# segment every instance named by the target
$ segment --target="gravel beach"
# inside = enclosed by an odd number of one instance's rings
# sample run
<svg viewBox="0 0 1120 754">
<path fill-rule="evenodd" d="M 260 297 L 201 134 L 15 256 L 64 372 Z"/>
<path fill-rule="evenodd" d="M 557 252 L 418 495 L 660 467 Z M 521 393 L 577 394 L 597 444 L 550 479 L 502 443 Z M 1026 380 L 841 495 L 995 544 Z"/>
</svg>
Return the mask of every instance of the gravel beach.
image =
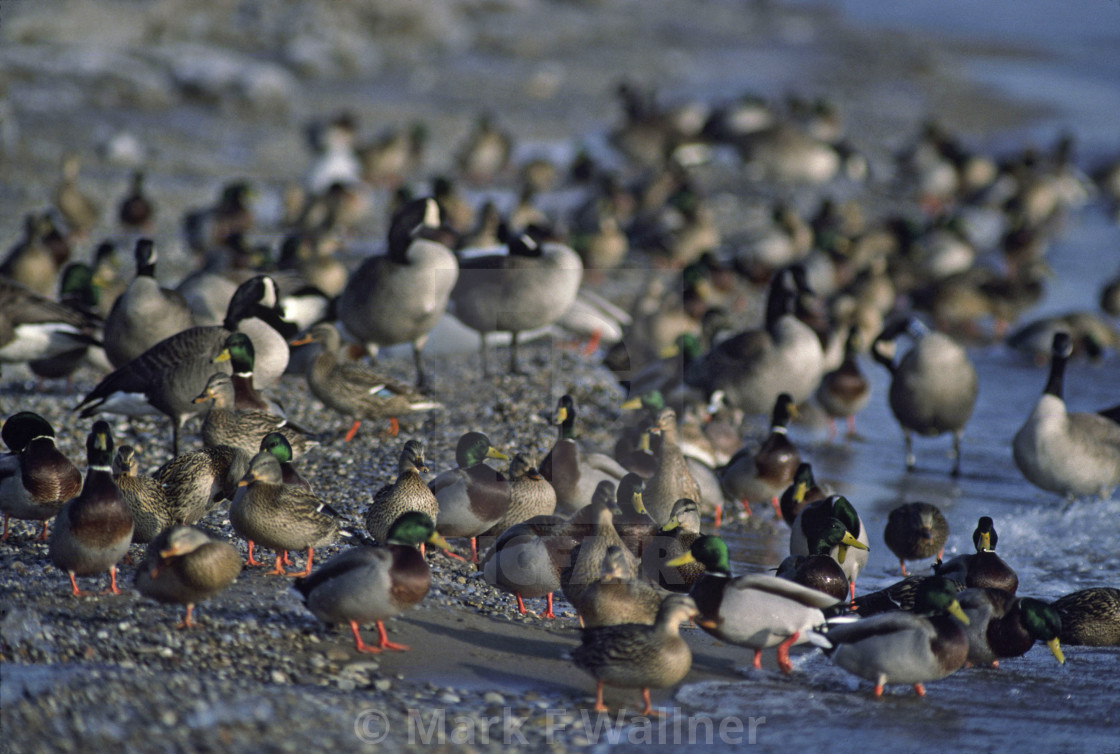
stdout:
<svg viewBox="0 0 1120 754">
<path fill-rule="evenodd" d="M 144 164 L 160 208 L 154 235 L 170 280 L 188 269 L 177 220 L 185 210 L 210 202 L 221 182 L 237 174 L 255 181 L 275 214 L 285 183 L 299 180 L 309 160 L 300 133 L 306 122 L 351 108 L 367 130 L 422 118 L 432 129 L 427 174 L 449 165 L 454 145 L 481 111 L 495 112 L 530 157 L 599 138 L 617 115 L 612 89 L 627 75 L 674 95 L 727 95 L 752 86 L 770 96 L 827 94 L 840 104 L 852 140 L 877 169 L 931 112 L 973 139 L 1039 117 L 1038 107 L 1012 103 L 957 76 L 951 49 L 906 36 L 847 30 L 829 11 L 764 2 L 647 3 L 624 0 L 413 3 L 376 3 L 377 11 L 319 3 L 122 2 L 95 11 L 87 3 L 53 0 L 36 4 L 0 3 L 0 137 L 5 176 L 0 182 L 0 239 L 17 239 L 22 215 L 47 203 L 64 152 L 84 155 L 83 180 L 108 207 L 122 194 L 132 165 Z M 720 744 L 747 743 L 755 729 L 750 720 L 687 707 L 660 724 L 634 717 L 637 692 L 608 691 L 608 704 L 627 713 L 601 720 L 590 711 L 595 683 L 561 655 L 579 643 L 575 612 L 559 598 L 557 620 L 518 615 L 514 598 L 486 585 L 469 564 L 429 553 L 434 583 L 422 605 L 387 623 L 390 636 L 413 650 L 359 656 L 347 631 L 320 624 L 283 581 L 248 567 L 229 590 L 198 605 L 194 630 L 175 631 L 179 609 L 150 602 L 136 593 L 76 599 L 28 524 L 15 523 L 12 537 L 0 544 L 1 751 L 217 751 L 400 750 L 431 745 L 460 750 L 536 748 L 565 751 L 610 741 L 681 743 L 679 721 Z M 504 451 L 546 453 L 556 435 L 548 417 L 564 392 L 576 397 L 582 437 L 609 450 L 622 394 L 611 373 L 558 334 L 528 344 L 521 356 L 531 375 L 481 379 L 477 353 L 432 353 L 426 359 L 442 409 L 404 421 L 397 439 L 367 421 L 352 443 L 342 443 L 345 422 L 311 397 L 301 375 L 288 375 L 273 391 L 299 422 L 321 433 L 322 446 L 295 462 L 325 500 L 358 523 L 373 491 L 392 480 L 403 441 L 421 439 L 433 473 L 454 466 L 455 442 L 465 430 L 482 429 Z M 53 423 L 62 450 L 83 468 L 87 425 L 69 410 L 100 376 L 83 366 L 70 393 L 61 382 L 39 388 L 25 369 L 5 367 L 0 383 L 0 414 L 35 410 Z M 770 190 L 744 181 L 736 165 L 716 162 L 696 170 L 727 233 L 743 226 L 743 203 Z M 694 628 L 682 630 L 695 655 L 689 682 L 739 680 L 750 655 Z M 116 440 L 134 445 L 147 472 L 168 459 L 170 434 L 165 421 L 131 423 L 109 416 Z M 348 262 L 380 244 L 390 194 L 378 190 L 369 219 L 350 239 Z M 729 525 L 756 552 L 784 551 L 786 531 L 769 520 Z M 645 267 L 639 256 L 600 290 L 627 306 Z M 246 551 L 222 507 L 200 523 Z M 390 356 L 380 365 L 400 379 L 412 380 L 411 358 Z M 184 431 L 188 447 L 200 446 L 197 418 Z M 671 689 L 653 693 L 656 706 L 677 705 Z M 996 57 L 1030 54 L 1010 47 L 988 51 Z M 124 565 L 120 583 L 131 586 L 135 566 Z M 315 553 L 319 563 L 340 550 L 336 544 Z M 513 182 L 497 192 L 509 200 Z"/>
</svg>

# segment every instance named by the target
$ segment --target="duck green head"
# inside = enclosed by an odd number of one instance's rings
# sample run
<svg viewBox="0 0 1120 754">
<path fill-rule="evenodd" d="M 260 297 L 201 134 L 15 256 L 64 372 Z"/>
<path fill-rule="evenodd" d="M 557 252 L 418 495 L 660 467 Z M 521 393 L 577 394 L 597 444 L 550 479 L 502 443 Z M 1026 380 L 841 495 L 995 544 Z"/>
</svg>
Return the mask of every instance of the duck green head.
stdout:
<svg viewBox="0 0 1120 754">
<path fill-rule="evenodd" d="M 214 363 L 230 361 L 235 374 L 245 375 L 252 374 L 254 366 L 255 354 L 253 343 L 247 334 L 239 331 L 231 334 L 226 340 L 222 351 L 213 359 Z"/>
<path fill-rule="evenodd" d="M 1045 642 L 1056 659 L 1060 664 L 1064 664 L 1064 656 L 1060 646 L 1061 620 L 1059 613 L 1050 605 L 1038 599 L 1024 597 L 1019 600 L 1018 607 L 1021 614 L 1021 622 L 1029 635 L 1035 640 Z"/>
<path fill-rule="evenodd" d="M 867 546 L 857 540 L 839 519 L 831 518 L 826 525 L 813 539 L 808 542 L 810 553 L 818 555 L 828 555 L 834 546 L 838 547 L 837 562 L 842 564 L 845 560 L 847 549 L 851 547 L 863 550 L 868 550 Z"/>
<path fill-rule="evenodd" d="M 409 511 L 398 517 L 390 527 L 387 534 L 387 543 L 414 546 L 427 543 L 446 551 L 451 548 L 441 535 L 436 531 L 435 524 L 427 514 L 416 511 Z"/>
<path fill-rule="evenodd" d="M 808 543 L 815 541 L 830 527 L 832 518 L 838 520 L 851 535 L 853 539 L 858 539 L 861 531 L 860 519 L 852 504 L 842 495 L 833 495 L 823 500 L 812 503 L 801 512 L 801 528 Z M 837 560 L 842 563 L 847 545 L 842 545 Z M 862 549 L 868 549 L 865 545 Z"/>
<path fill-rule="evenodd" d="M 816 485 L 811 466 L 808 462 L 801 462 L 795 472 L 793 482 L 793 500 L 798 503 L 803 501 L 809 489 Z"/>
<path fill-rule="evenodd" d="M 798 413 L 796 405 L 789 393 L 781 393 L 776 400 L 772 414 L 771 423 L 771 427 L 772 431 L 784 431 L 792 419 L 797 417 Z"/>
<path fill-rule="evenodd" d="M 274 431 L 267 434 L 262 440 L 259 449 L 262 452 L 267 452 L 274 456 L 281 463 L 290 463 L 293 458 L 293 452 L 290 444 L 286 437 L 280 432 Z"/>
<path fill-rule="evenodd" d="M 75 262 L 68 265 L 63 271 L 60 278 L 60 297 L 75 300 L 82 306 L 91 309 L 99 305 L 101 289 L 94 276 L 93 269 L 87 264 L 80 262 Z"/>
<path fill-rule="evenodd" d="M 98 420 L 94 424 L 86 442 L 88 466 L 100 470 L 110 471 L 113 459 L 113 440 L 110 425 L 104 420 Z"/>
<path fill-rule="evenodd" d="M 458 442 L 456 450 L 456 460 L 460 468 L 467 469 L 478 465 L 488 458 L 499 460 L 508 460 L 508 456 L 492 446 L 488 437 L 482 433 L 472 431 L 461 436 Z"/>
<path fill-rule="evenodd" d="M 699 562 L 709 571 L 726 575 L 730 574 L 729 556 L 726 544 L 722 539 L 716 536 L 706 535 L 696 539 L 687 553 L 666 562 L 669 567 L 677 567 L 694 562 Z"/>
<path fill-rule="evenodd" d="M 0 429 L 0 436 L 11 452 L 21 454 L 36 437 L 55 437 L 54 431 L 49 422 L 35 412 L 24 411 L 14 414 L 8 418 Z"/>
<path fill-rule="evenodd" d="M 660 390 L 651 390 L 636 397 L 628 400 L 621 405 L 622 410 L 632 410 L 643 409 L 652 413 L 660 410 L 665 404 L 664 398 Z"/>
<path fill-rule="evenodd" d="M 968 616 L 964 613 L 957 598 L 957 586 L 947 578 L 934 576 L 927 579 L 918 586 L 915 596 L 913 612 L 917 614 L 934 615 L 949 613 L 967 626 L 970 622 Z"/>
<path fill-rule="evenodd" d="M 979 519 L 977 527 L 974 531 L 973 536 L 974 545 L 977 552 L 988 551 L 994 551 L 997 543 L 998 537 L 994 527 L 994 523 L 991 517 L 984 516 Z"/>
<path fill-rule="evenodd" d="M 634 473 L 627 473 L 619 482 L 617 490 L 616 499 L 619 509 L 624 515 L 648 515 L 642 497 L 644 484 L 641 477 Z"/>
</svg>

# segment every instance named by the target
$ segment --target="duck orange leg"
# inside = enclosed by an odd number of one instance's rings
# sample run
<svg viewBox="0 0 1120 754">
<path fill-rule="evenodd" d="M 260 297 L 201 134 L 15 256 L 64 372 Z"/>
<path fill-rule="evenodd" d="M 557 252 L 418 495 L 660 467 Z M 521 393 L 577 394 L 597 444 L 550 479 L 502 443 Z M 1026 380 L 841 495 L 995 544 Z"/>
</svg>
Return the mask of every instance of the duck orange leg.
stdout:
<svg viewBox="0 0 1120 754">
<path fill-rule="evenodd" d="M 878 699 L 882 697 L 883 693 L 883 682 L 877 682 L 873 690 L 874 698 Z"/>
<path fill-rule="evenodd" d="M 553 593 L 549 592 L 547 596 L 547 609 L 542 615 L 543 618 L 551 618 L 553 619 L 557 617 L 554 612 L 553 607 Z"/>
<path fill-rule="evenodd" d="M 266 572 L 266 575 L 273 575 L 284 576 L 286 573 L 282 565 L 281 553 L 277 551 L 273 570 Z"/>
<path fill-rule="evenodd" d="M 110 593 L 116 595 L 122 594 L 117 585 L 116 572 L 116 565 L 110 566 L 110 575 L 111 579 L 110 584 L 110 589 L 103 593 Z"/>
<path fill-rule="evenodd" d="M 363 640 L 360 634 L 359 627 L 357 621 L 351 620 L 349 622 L 355 641 L 355 650 L 361 653 L 380 653 L 381 649 L 375 646 L 367 644 Z"/>
<path fill-rule="evenodd" d="M 285 573 L 284 575 L 291 577 L 307 577 L 311 575 L 313 556 L 313 548 L 309 547 L 307 550 L 307 556 L 305 568 L 302 571 Z"/>
<path fill-rule="evenodd" d="M 523 600 L 520 594 L 515 592 L 515 596 L 518 604 L 519 613 L 524 616 L 527 612 L 527 611 L 524 605 Z"/>
<path fill-rule="evenodd" d="M 905 563 L 900 557 L 899 561 L 900 563 L 901 575 L 905 577 L 908 575 Z"/>
<path fill-rule="evenodd" d="M 761 649 L 754 649 L 754 653 L 753 660 L 752 664 L 754 668 L 760 670 L 762 669 L 761 662 Z"/>
<path fill-rule="evenodd" d="M 194 624 L 192 622 L 192 617 L 194 604 L 189 602 L 186 606 L 186 612 L 182 621 L 176 624 L 175 628 L 180 630 L 192 628 Z"/>
<path fill-rule="evenodd" d="M 389 650 L 408 651 L 411 647 L 389 641 L 383 621 L 377 621 L 377 625 L 379 633 L 379 639 L 378 648 L 384 650 Z"/>
<path fill-rule="evenodd" d="M 72 588 L 72 595 L 76 597 L 87 596 L 93 594 L 90 592 L 80 590 L 76 582 L 76 578 L 74 572 L 68 570 L 68 574 Z"/>
<path fill-rule="evenodd" d="M 248 566 L 261 566 L 265 564 L 260 561 L 256 560 L 253 553 L 254 551 L 254 540 L 248 540 L 248 555 L 245 564 Z"/>
<path fill-rule="evenodd" d="M 722 525 L 723 507 L 721 503 L 717 503 L 715 507 L 714 516 L 714 527 L 719 529 Z"/>
<path fill-rule="evenodd" d="M 916 694 L 921 697 L 924 697 L 926 693 L 924 687 L 921 683 L 917 683 L 913 685 L 913 687 Z"/>
<path fill-rule="evenodd" d="M 745 497 L 740 501 L 746 515 L 750 517 L 752 514 L 751 508 L 749 502 Z"/>
<path fill-rule="evenodd" d="M 647 686 L 641 689 L 641 695 L 643 703 L 643 709 L 639 714 L 646 717 L 660 717 L 661 713 L 658 711 L 653 709 L 650 696 L 650 690 Z"/>
<path fill-rule="evenodd" d="M 799 632 L 796 632 L 777 646 L 777 662 L 782 672 L 787 674 L 792 673 L 793 667 L 788 654 L 790 648 L 799 638 Z"/>
<path fill-rule="evenodd" d="M 604 682 L 600 680 L 601 681 L 597 681 L 596 690 L 596 700 L 594 710 L 598 712 L 605 712 L 609 711 L 607 706 L 605 704 L 603 698 Z"/>
<path fill-rule="evenodd" d="M 355 420 L 353 424 L 344 437 L 344 442 L 349 442 L 352 440 L 361 424 L 361 420 Z"/>
<path fill-rule="evenodd" d="M 48 538 L 48 533 L 49 519 L 43 521 L 42 529 L 38 537 L 38 541 L 47 541 L 49 537 Z"/>
<path fill-rule="evenodd" d="M 772 496 L 771 503 L 776 515 L 777 519 L 782 520 L 782 515 L 780 505 L 780 500 L 778 496 Z"/>
</svg>

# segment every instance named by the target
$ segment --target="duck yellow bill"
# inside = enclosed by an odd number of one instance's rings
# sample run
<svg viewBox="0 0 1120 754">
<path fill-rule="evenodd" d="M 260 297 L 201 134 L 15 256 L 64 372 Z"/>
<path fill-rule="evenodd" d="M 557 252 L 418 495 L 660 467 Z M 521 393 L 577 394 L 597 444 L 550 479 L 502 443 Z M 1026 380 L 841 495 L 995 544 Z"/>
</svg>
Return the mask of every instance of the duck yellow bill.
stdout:
<svg viewBox="0 0 1120 754">
<path fill-rule="evenodd" d="M 450 550 L 450 546 L 438 531 L 433 531 L 426 541 L 426 542 L 446 551 Z"/>
<path fill-rule="evenodd" d="M 676 518 L 672 518 L 662 526 L 661 525 L 660 532 L 664 533 L 668 533 L 681 526 L 680 520 Z"/>
<path fill-rule="evenodd" d="M 644 504 L 641 492 L 634 492 L 632 496 L 632 504 L 634 509 L 639 515 L 643 515 L 647 514 L 647 510 Z"/>
<path fill-rule="evenodd" d="M 970 620 L 961 607 L 959 602 L 955 598 L 952 603 L 948 606 L 947 611 L 948 612 L 959 620 L 965 625 L 970 625 Z"/>
<path fill-rule="evenodd" d="M 229 361 L 231 357 L 230 352 L 228 348 L 222 350 L 219 354 L 212 359 L 212 363 L 219 363 Z"/>
<path fill-rule="evenodd" d="M 695 558 L 691 552 L 687 552 L 666 562 L 666 565 L 672 567 L 677 567 L 696 562 Z"/>
<path fill-rule="evenodd" d="M 493 447 L 488 448 L 487 457 L 489 458 L 499 460 L 509 460 L 508 455 Z"/>
<path fill-rule="evenodd" d="M 629 399 L 621 404 L 620 408 L 624 410 L 636 410 L 642 408 L 641 396 Z"/>
<path fill-rule="evenodd" d="M 982 532 L 980 535 L 979 550 L 988 551 L 992 549 L 990 541 L 990 533 L 986 532 Z"/>
<path fill-rule="evenodd" d="M 1060 646 L 1060 642 L 1058 637 L 1055 637 L 1048 641 L 1047 645 L 1053 655 L 1060 664 L 1064 664 L 1064 655 Z"/>
<path fill-rule="evenodd" d="M 567 418 L 567 409 L 563 407 L 559 407 L 556 412 L 554 422 L 556 424 L 562 424 Z"/>
</svg>

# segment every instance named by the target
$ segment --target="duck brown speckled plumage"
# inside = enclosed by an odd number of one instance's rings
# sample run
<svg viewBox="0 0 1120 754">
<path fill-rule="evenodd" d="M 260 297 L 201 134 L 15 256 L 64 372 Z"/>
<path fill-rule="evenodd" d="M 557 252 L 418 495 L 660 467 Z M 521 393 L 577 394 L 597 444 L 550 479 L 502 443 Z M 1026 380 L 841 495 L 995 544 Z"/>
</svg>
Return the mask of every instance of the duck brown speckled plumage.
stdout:
<svg viewBox="0 0 1120 754">
<path fill-rule="evenodd" d="M 185 605 L 185 616 L 176 628 L 185 629 L 193 626 L 192 617 L 195 604 L 225 589 L 238 577 L 242 567 L 240 555 L 234 547 L 227 542 L 216 540 L 203 531 L 193 526 L 176 525 L 164 531 L 151 541 L 142 564 L 135 576 L 135 586 L 141 594 L 158 602 Z"/>
<path fill-rule="evenodd" d="M 379 543 L 386 542 L 389 529 L 400 516 L 409 511 L 422 512 L 438 523 L 439 505 L 435 495 L 421 477 L 421 472 L 427 471 L 422 443 L 418 440 L 408 440 L 403 447 L 398 460 L 397 476 L 394 482 L 384 486 L 375 493 L 366 511 L 364 520 L 367 531 Z"/>
</svg>

